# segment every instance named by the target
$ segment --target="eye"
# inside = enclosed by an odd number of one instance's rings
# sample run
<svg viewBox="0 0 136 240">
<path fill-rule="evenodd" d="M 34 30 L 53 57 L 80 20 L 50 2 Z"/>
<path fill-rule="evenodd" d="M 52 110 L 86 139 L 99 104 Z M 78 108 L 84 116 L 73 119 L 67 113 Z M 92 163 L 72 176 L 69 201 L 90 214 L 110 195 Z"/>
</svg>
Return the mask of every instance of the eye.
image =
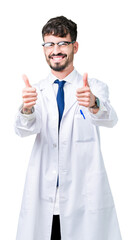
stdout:
<svg viewBox="0 0 136 240">
<path fill-rule="evenodd" d="M 48 43 L 44 43 L 45 48 L 46 47 L 50 47 L 54 46 L 54 43 L 52 42 L 46 42 Z"/>
<path fill-rule="evenodd" d="M 58 46 L 67 46 L 68 44 L 68 42 L 64 41 L 62 41 L 58 43 Z"/>
</svg>

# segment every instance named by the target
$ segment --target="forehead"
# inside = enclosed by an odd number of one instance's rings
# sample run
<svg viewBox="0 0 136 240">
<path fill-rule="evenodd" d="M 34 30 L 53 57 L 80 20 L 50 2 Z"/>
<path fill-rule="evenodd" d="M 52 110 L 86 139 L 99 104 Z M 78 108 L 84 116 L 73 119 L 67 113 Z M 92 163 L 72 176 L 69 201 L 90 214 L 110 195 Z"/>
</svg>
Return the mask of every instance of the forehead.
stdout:
<svg viewBox="0 0 136 240">
<path fill-rule="evenodd" d="M 60 37 L 52 35 L 45 35 L 44 38 L 44 42 L 52 42 L 56 43 L 62 41 L 71 41 L 70 33 L 69 35 L 68 33 L 66 37 Z"/>
</svg>

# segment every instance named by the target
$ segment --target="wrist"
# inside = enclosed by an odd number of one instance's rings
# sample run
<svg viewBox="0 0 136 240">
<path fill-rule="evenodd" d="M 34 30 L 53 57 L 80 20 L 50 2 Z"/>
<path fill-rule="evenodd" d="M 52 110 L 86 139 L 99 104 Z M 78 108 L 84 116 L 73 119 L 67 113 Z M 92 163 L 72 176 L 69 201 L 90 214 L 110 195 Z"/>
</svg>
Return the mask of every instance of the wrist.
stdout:
<svg viewBox="0 0 136 240">
<path fill-rule="evenodd" d="M 92 114 L 96 114 L 99 110 L 99 108 L 88 108 L 89 110 Z"/>
<path fill-rule="evenodd" d="M 32 114 L 34 111 L 34 107 L 30 108 L 22 108 L 21 113 L 24 114 Z"/>
<path fill-rule="evenodd" d="M 89 108 L 96 109 L 98 109 L 100 106 L 100 102 L 98 98 L 96 97 L 95 96 L 95 101 L 92 105 L 91 103 Z"/>
</svg>

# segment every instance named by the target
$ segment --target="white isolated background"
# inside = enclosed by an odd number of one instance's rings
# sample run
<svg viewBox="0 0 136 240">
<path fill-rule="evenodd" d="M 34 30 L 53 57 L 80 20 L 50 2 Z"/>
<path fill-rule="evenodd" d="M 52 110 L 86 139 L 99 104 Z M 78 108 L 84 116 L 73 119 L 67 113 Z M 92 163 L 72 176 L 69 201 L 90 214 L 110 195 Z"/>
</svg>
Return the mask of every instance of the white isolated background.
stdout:
<svg viewBox="0 0 136 240">
<path fill-rule="evenodd" d="M 14 240 L 16 235 L 17 226 L 22 197 L 26 171 L 35 136 L 31 136 L 26 138 L 20 138 L 15 134 L 13 125 L 18 108 L 22 102 L 22 89 L 24 85 L 22 77 L 23 72 L 27 75 L 31 84 L 35 83 L 47 76 L 50 70 L 46 63 L 41 44 L 42 43 L 41 30 L 43 26 L 50 18 L 63 15 L 71 19 L 77 23 L 78 27 L 78 34 L 79 50 L 75 57 L 75 67 L 81 74 L 88 72 L 89 77 L 94 77 L 108 84 L 110 92 L 110 97 L 111 103 L 116 110 L 118 115 L 119 122 L 113 129 L 101 128 L 101 145 L 105 164 L 116 207 L 118 219 L 123 240 L 136 240 L 135 222 L 136 210 L 136 153 L 136 118 L 135 103 L 136 61 L 136 12 L 135 1 L 131 0 L 102 0 L 67 1 L 19 0 L 6 0 L 0 3 L 0 101 L 0 124 L 1 128 L 0 135 L 1 140 L 0 155 L 0 239 L 5 240 Z"/>
</svg>

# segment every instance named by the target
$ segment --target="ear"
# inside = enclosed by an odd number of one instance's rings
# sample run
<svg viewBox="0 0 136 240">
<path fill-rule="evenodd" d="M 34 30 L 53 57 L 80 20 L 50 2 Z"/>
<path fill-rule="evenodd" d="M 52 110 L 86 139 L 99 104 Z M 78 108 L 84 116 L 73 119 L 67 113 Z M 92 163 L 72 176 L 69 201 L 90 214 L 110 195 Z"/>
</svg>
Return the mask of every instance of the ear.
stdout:
<svg viewBox="0 0 136 240">
<path fill-rule="evenodd" d="M 74 43 L 74 54 L 76 54 L 78 50 L 79 45 L 77 41 Z"/>
</svg>

